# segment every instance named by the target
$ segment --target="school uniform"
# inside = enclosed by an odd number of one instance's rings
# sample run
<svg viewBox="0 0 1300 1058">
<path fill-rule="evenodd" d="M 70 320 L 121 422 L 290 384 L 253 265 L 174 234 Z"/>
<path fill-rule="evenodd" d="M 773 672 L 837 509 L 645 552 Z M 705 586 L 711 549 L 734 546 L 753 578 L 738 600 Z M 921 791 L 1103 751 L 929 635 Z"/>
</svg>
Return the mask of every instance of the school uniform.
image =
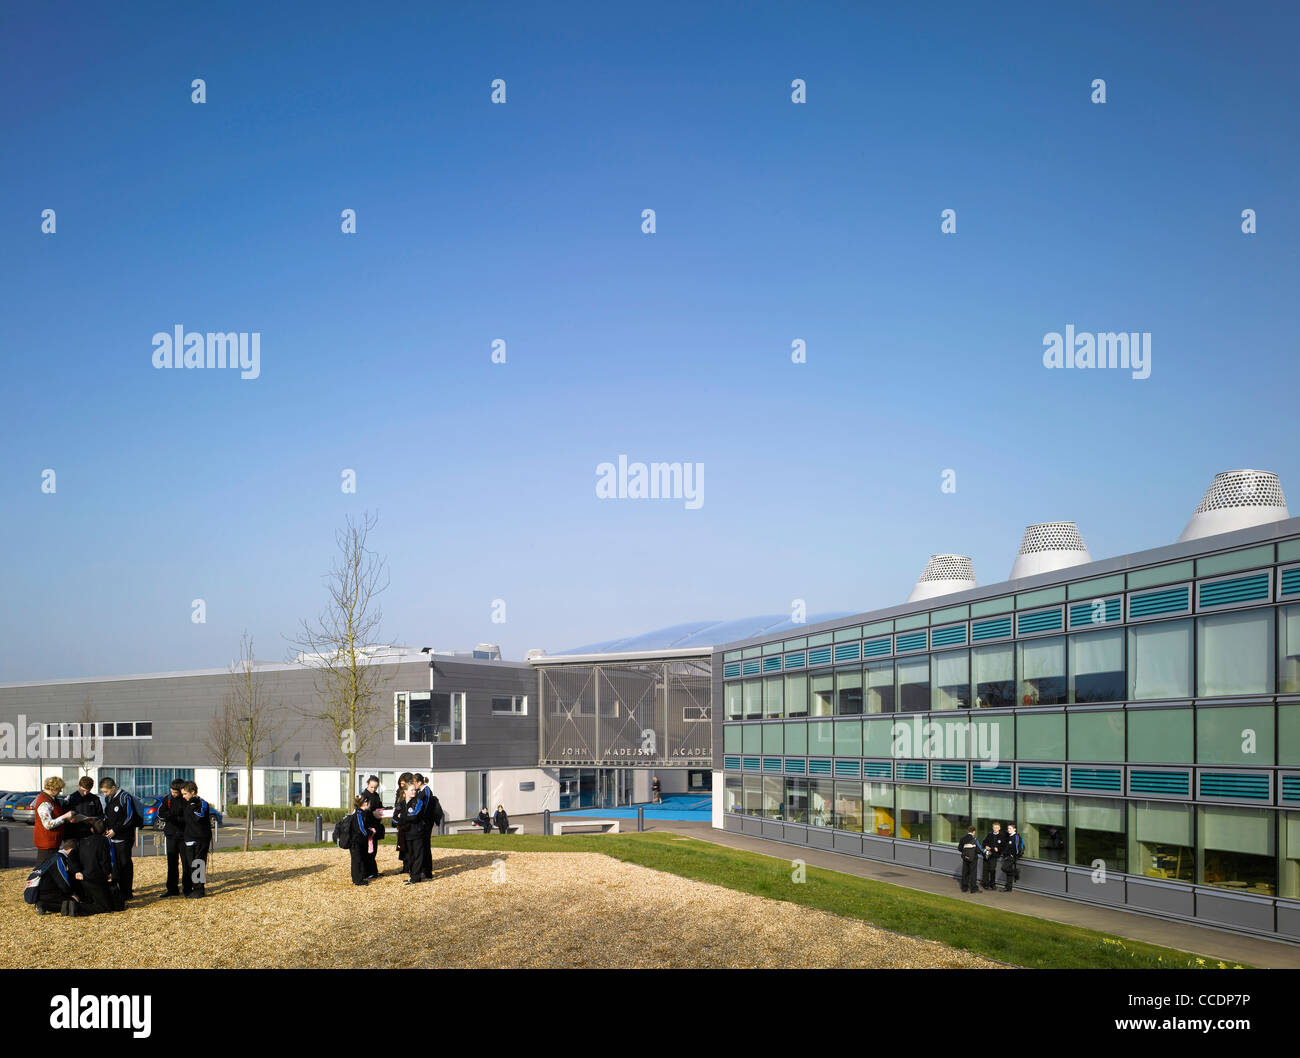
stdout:
<svg viewBox="0 0 1300 1058">
<path fill-rule="evenodd" d="M 979 892 L 977 878 L 979 863 L 983 850 L 979 842 L 972 833 L 968 833 L 958 842 L 958 850 L 961 857 L 962 865 L 961 887 L 963 892 Z"/>
<path fill-rule="evenodd" d="M 504 809 L 498 809 L 493 817 L 493 823 L 497 828 L 499 833 L 504 834 L 508 833 L 509 823 L 508 816 Z"/>
<path fill-rule="evenodd" d="M 52 865 L 45 870 L 38 885 L 36 908 L 43 912 L 61 911 L 66 903 L 74 897 L 81 895 L 81 889 L 75 878 L 76 869 L 66 853 L 61 850 L 56 850 Z"/>
<path fill-rule="evenodd" d="M 1010 893 L 1013 889 L 1013 882 L 1017 869 L 1017 862 L 1024 852 L 1024 844 L 1020 834 L 1006 834 L 1002 852 L 1002 867 L 1004 874 L 1005 885 L 1003 891 Z"/>
<path fill-rule="evenodd" d="M 67 837 L 78 841 L 92 833 L 90 820 L 102 819 L 104 814 L 103 804 L 98 796 L 92 792 L 82 792 L 79 788 L 68 797 L 66 809 L 84 818 L 86 820 L 65 824 L 64 830 Z"/>
<path fill-rule="evenodd" d="M 985 857 L 983 868 L 982 887 L 987 890 L 996 889 L 996 877 L 997 865 L 1002 853 L 1006 836 L 1004 831 L 994 834 L 991 830 L 982 841 Z"/>
<path fill-rule="evenodd" d="M 437 820 L 435 816 L 439 814 L 436 808 L 437 803 L 430 786 L 426 784 L 419 793 L 424 805 L 423 841 L 424 878 L 431 880 L 432 876 L 431 836 L 437 825 Z"/>
<path fill-rule="evenodd" d="M 162 801 L 158 810 L 158 818 L 164 825 L 165 849 L 167 860 L 166 895 L 180 895 L 180 873 L 182 840 L 184 828 L 185 808 L 185 801 L 179 794 L 173 795 L 169 793 Z"/>
<path fill-rule="evenodd" d="M 107 829 L 114 832 L 111 840 L 118 867 L 118 882 L 124 899 L 129 900 L 133 898 L 133 882 L 134 878 L 132 854 L 136 832 L 144 820 L 133 797 L 120 787 L 111 796 L 105 799 L 104 821 Z"/>
<path fill-rule="evenodd" d="M 482 809 L 475 820 L 475 824 L 482 828 L 484 835 L 490 833 L 493 824 L 492 819 L 488 814 L 486 809 Z"/>
<path fill-rule="evenodd" d="M 200 898 L 205 896 L 205 887 L 207 864 L 211 840 L 211 814 L 209 804 L 200 797 L 183 802 L 183 825 L 181 849 L 183 871 L 181 877 L 182 893 L 186 896 Z"/>
<path fill-rule="evenodd" d="M 83 892 L 82 906 L 78 908 L 78 912 L 88 914 L 124 910 L 124 902 L 114 878 L 115 858 L 111 841 L 103 836 L 92 833 L 78 841 L 78 848 L 69 858 L 69 862 L 75 865 L 74 873 L 82 873 L 80 881 Z"/>
<path fill-rule="evenodd" d="M 367 817 L 365 807 L 354 810 L 351 816 L 353 831 L 349 845 L 351 868 L 351 879 L 354 885 L 367 884 L 367 880 L 376 874 L 375 863 L 375 831 Z"/>
<path fill-rule="evenodd" d="M 409 875 L 409 881 L 414 883 L 424 880 L 426 876 L 431 877 L 431 864 L 426 852 L 428 848 L 426 830 L 428 817 L 427 806 L 423 798 L 417 794 L 412 800 L 399 802 L 395 810 L 394 818 L 401 826 L 406 826 L 406 865 Z"/>
</svg>

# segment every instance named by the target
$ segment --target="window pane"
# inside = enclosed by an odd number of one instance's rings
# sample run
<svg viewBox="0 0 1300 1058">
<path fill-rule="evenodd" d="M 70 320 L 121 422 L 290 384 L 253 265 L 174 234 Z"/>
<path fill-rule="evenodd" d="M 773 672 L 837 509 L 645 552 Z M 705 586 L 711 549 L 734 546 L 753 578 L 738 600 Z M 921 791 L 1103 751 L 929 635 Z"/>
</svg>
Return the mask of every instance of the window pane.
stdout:
<svg viewBox="0 0 1300 1058">
<path fill-rule="evenodd" d="M 1009 707 L 1015 705 L 1014 652 L 1013 644 L 1006 643 L 974 648 L 971 652 L 972 676 L 976 706 L 986 708 Z"/>
<path fill-rule="evenodd" d="M 835 725 L 834 752 L 836 756 L 851 757 L 862 757 L 862 722 L 855 720 L 844 721 L 840 720 Z"/>
<path fill-rule="evenodd" d="M 1136 700 L 1190 696 L 1192 684 L 1191 621 L 1175 621 L 1129 627 L 1128 633 L 1129 697 Z"/>
<path fill-rule="evenodd" d="M 1200 696 L 1272 693 L 1273 684 L 1273 610 L 1264 609 L 1202 617 L 1197 620 L 1197 685 Z"/>
<path fill-rule="evenodd" d="M 970 707 L 969 653 L 964 650 L 956 650 L 933 655 L 931 660 L 932 710 L 949 710 Z"/>
<path fill-rule="evenodd" d="M 762 777 L 746 775 L 743 781 L 743 808 L 744 814 L 752 816 L 760 816 L 762 812 Z"/>
<path fill-rule="evenodd" d="M 1300 812 L 1286 811 L 1278 813 L 1280 844 L 1279 857 L 1281 865 L 1281 883 L 1280 896 L 1293 899 L 1300 898 Z"/>
<path fill-rule="evenodd" d="M 918 786 L 901 785 L 897 787 L 898 836 L 904 839 L 925 842 L 929 842 L 931 833 L 930 788 Z"/>
<path fill-rule="evenodd" d="M 781 819 L 783 806 L 783 781 L 781 777 L 764 776 L 762 780 L 762 815 L 769 819 Z"/>
<path fill-rule="evenodd" d="M 807 717 L 808 709 L 807 676 L 786 676 L 784 698 L 787 717 Z"/>
<path fill-rule="evenodd" d="M 976 826 L 976 836 L 982 842 L 991 831 L 992 823 L 996 822 L 1004 826 L 1015 818 L 1015 795 L 1008 793 L 972 791 L 972 819 Z M 1028 833 L 1022 833 L 1028 851 L 1030 839 Z"/>
<path fill-rule="evenodd" d="M 861 782 L 835 781 L 835 806 L 834 825 L 837 829 L 861 833 L 863 828 L 863 786 Z"/>
<path fill-rule="evenodd" d="M 1281 608 L 1278 621 L 1279 693 L 1300 693 L 1300 604 Z"/>
<path fill-rule="evenodd" d="M 865 783 L 864 788 L 864 832 L 882 837 L 893 837 L 895 829 L 894 824 L 894 786 L 889 783 Z"/>
<path fill-rule="evenodd" d="M 784 717 L 783 692 L 784 681 L 780 676 L 764 680 L 764 690 L 763 705 L 764 715 L 770 719 L 778 719 Z"/>
<path fill-rule="evenodd" d="M 756 724 L 743 724 L 742 729 L 742 752 L 746 754 L 757 754 L 761 753 L 762 737 L 761 725 Z"/>
<path fill-rule="evenodd" d="M 1043 715 L 1019 715 L 1016 719 L 1016 735 L 1017 741 L 1016 760 L 1061 761 L 1065 756 L 1065 718 L 1062 713 Z"/>
<path fill-rule="evenodd" d="M 741 725 L 728 725 L 724 727 L 724 753 L 731 754 L 738 754 L 742 752 L 741 729 Z"/>
<path fill-rule="evenodd" d="M 1128 761 L 1140 763 L 1193 763 L 1195 759 L 1193 741 L 1193 712 L 1189 709 L 1129 709 L 1127 713 L 1128 743 Z"/>
<path fill-rule="evenodd" d="M 783 725 L 778 723 L 762 724 L 762 752 L 766 755 L 780 755 L 783 751 Z"/>
<path fill-rule="evenodd" d="M 973 758 L 996 765 L 1002 761 L 1015 759 L 1015 718 L 1010 715 L 990 717 L 977 717 L 972 721 L 973 733 L 970 750 Z"/>
<path fill-rule="evenodd" d="M 1125 677 L 1123 655 L 1123 633 L 1119 628 L 1086 633 L 1069 637 L 1070 654 L 1069 673 L 1069 701 L 1076 703 L 1123 701 L 1125 696 Z"/>
<path fill-rule="evenodd" d="M 748 680 L 743 682 L 743 694 L 744 714 L 746 719 L 760 719 L 762 715 L 762 680 Z"/>
<path fill-rule="evenodd" d="M 862 671 L 854 669 L 836 673 L 836 715 L 855 715 L 863 713 Z"/>
<path fill-rule="evenodd" d="M 784 779 L 786 800 L 784 812 L 785 821 L 797 823 L 808 823 L 808 779 Z"/>
<path fill-rule="evenodd" d="M 1172 804 L 1147 801 L 1130 802 L 1130 831 L 1132 868 L 1135 873 L 1150 877 L 1195 882 L 1195 858 L 1192 809 L 1190 805 Z"/>
<path fill-rule="evenodd" d="M 1022 794 L 1020 798 L 1022 822 L 1018 824 L 1018 830 L 1026 846 L 1026 857 L 1060 863 L 1066 860 L 1066 837 L 1067 805 L 1066 798 L 1052 795 Z M 981 837 L 988 832 L 981 830 Z"/>
<path fill-rule="evenodd" d="M 930 703 L 929 678 L 929 662 L 928 657 L 901 659 L 896 662 L 896 700 L 900 711 L 924 711 L 929 709 Z"/>
<path fill-rule="evenodd" d="M 743 719 L 743 699 L 742 695 L 743 685 L 738 681 L 734 681 L 724 684 L 725 710 L 725 715 L 728 720 Z"/>
<path fill-rule="evenodd" d="M 834 714 L 833 682 L 833 676 L 829 674 L 812 677 L 810 681 L 810 716 L 830 716 Z"/>
<path fill-rule="evenodd" d="M 795 756 L 804 756 L 807 752 L 807 723 L 802 721 L 797 723 L 787 723 L 783 725 L 785 732 L 785 754 Z"/>
<path fill-rule="evenodd" d="M 1197 709 L 1197 721 L 1198 763 L 1272 766 L 1274 759 L 1274 719 L 1272 706 L 1244 706 L 1240 707 L 1209 707 Z"/>
<path fill-rule="evenodd" d="M 1020 676 L 1020 705 L 1044 705 L 1065 703 L 1067 697 L 1065 643 L 1064 637 L 1053 637 L 1045 639 L 1017 642 L 1017 651 Z"/>
<path fill-rule="evenodd" d="M 1279 766 L 1290 767 L 1300 766 L 1300 705 L 1278 704 L 1277 709 L 1278 741 L 1277 754 Z"/>
<path fill-rule="evenodd" d="M 1069 801 L 1069 862 L 1077 866 L 1094 867 L 1100 862 L 1108 872 L 1124 872 L 1126 868 L 1126 835 L 1124 802 L 1098 798 L 1071 797 Z"/>
<path fill-rule="evenodd" d="M 967 790 L 954 791 L 935 789 L 933 793 L 934 824 L 933 841 L 943 844 L 955 844 L 966 832 L 966 828 L 970 822 L 970 800 Z"/>
<path fill-rule="evenodd" d="M 888 758 L 892 756 L 892 722 L 888 720 L 869 720 L 864 723 L 864 737 L 863 756 L 881 758 Z"/>
<path fill-rule="evenodd" d="M 737 775 L 727 775 L 725 780 L 724 803 L 725 811 L 738 813 L 742 811 L 742 777 Z"/>
<path fill-rule="evenodd" d="M 1124 713 L 1120 711 L 1103 712 L 1071 712 L 1068 717 L 1068 743 L 1069 761 L 1123 762 L 1125 751 L 1124 726 Z"/>
<path fill-rule="evenodd" d="M 834 806 L 833 781 L 828 779 L 811 779 L 809 783 L 809 809 L 811 826 L 828 827 L 832 826 Z"/>
<path fill-rule="evenodd" d="M 894 661 L 883 661 L 868 664 L 865 669 L 865 708 L 868 713 L 891 713 L 895 711 Z"/>
<path fill-rule="evenodd" d="M 834 751 L 834 725 L 830 720 L 809 722 L 809 739 L 808 754 L 815 756 L 819 755 L 832 756 Z"/>
<path fill-rule="evenodd" d="M 1266 809 L 1219 807 L 1206 806 L 1198 808 L 1198 868 L 1202 884 L 1227 888 L 1238 892 L 1269 896 L 1274 895 L 1276 882 L 1275 835 L 1273 813 Z"/>
</svg>

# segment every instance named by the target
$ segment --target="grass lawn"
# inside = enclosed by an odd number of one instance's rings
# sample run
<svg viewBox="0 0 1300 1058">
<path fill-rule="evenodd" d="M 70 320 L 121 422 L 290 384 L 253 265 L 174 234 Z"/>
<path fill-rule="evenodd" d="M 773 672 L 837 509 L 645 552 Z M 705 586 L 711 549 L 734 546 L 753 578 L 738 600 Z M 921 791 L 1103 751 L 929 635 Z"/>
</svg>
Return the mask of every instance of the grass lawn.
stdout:
<svg viewBox="0 0 1300 1058">
<path fill-rule="evenodd" d="M 601 853 L 634 864 L 776 900 L 782 900 L 865 921 L 885 929 L 932 940 L 1018 966 L 1036 968 L 1170 968 L 1236 966 L 1184 952 L 1060 923 L 810 866 L 803 884 L 792 882 L 790 861 L 673 835 L 652 833 L 631 835 L 508 835 L 434 837 L 431 844 L 437 847 L 530 852 L 575 851 Z"/>
</svg>

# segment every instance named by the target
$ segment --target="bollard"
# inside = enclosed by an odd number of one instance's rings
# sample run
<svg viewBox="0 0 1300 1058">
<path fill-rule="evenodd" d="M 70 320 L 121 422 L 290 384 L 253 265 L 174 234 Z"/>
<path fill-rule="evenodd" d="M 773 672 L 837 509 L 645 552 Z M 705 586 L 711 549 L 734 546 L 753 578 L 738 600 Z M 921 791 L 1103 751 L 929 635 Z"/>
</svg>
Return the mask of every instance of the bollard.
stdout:
<svg viewBox="0 0 1300 1058">
<path fill-rule="evenodd" d="M 9 827 L 0 827 L 0 869 L 5 869 L 9 867 L 9 856 L 10 852 L 9 833 Z"/>
<path fill-rule="evenodd" d="M 298 831 L 300 830 L 300 813 L 295 813 L 295 830 Z"/>
<path fill-rule="evenodd" d="M 143 857 L 144 853 L 144 833 L 142 829 L 137 830 L 136 841 L 137 850 Z"/>
<path fill-rule="evenodd" d="M 272 830 L 277 820 L 277 816 L 275 812 L 273 812 L 272 819 Z"/>
<path fill-rule="evenodd" d="M 287 839 L 287 819 L 282 822 L 282 837 Z"/>
<path fill-rule="evenodd" d="M 637 811 L 637 832 L 644 832 L 644 806 L 638 806 Z"/>
<path fill-rule="evenodd" d="M 548 808 L 543 811 L 543 834 L 547 836 L 552 836 L 552 831 L 551 812 Z"/>
<path fill-rule="evenodd" d="M 317 844 L 323 842 L 323 816 L 318 812 L 315 817 L 314 832 L 314 839 Z"/>
</svg>

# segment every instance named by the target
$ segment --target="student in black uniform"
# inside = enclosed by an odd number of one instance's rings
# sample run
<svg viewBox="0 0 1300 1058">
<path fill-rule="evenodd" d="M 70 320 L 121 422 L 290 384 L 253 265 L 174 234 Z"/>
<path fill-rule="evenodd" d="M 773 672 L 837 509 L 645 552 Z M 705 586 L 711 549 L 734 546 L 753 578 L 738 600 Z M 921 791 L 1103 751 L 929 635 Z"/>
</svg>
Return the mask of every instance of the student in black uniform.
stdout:
<svg viewBox="0 0 1300 1058">
<path fill-rule="evenodd" d="M 1024 854 L 1024 841 L 1017 832 L 1016 824 L 1008 824 L 1007 833 L 1005 837 L 1002 852 L 1002 864 L 1005 880 L 1004 892 L 1011 892 L 1013 888 L 1013 881 L 1018 870 L 1018 859 Z"/>
<path fill-rule="evenodd" d="M 493 817 L 493 823 L 500 834 L 508 834 L 509 824 L 508 816 L 502 804 L 498 804 L 496 811 Z"/>
<path fill-rule="evenodd" d="M 187 898 L 203 898 L 206 894 L 205 888 L 208 856 L 211 842 L 211 815 L 209 806 L 198 794 L 197 784 L 190 781 L 183 783 L 181 792 L 184 808 L 181 853 L 183 870 L 181 881 L 183 895 Z"/>
<path fill-rule="evenodd" d="M 410 827 L 398 819 L 398 809 L 407 801 L 407 792 L 414 778 L 413 773 L 405 772 L 399 776 L 392 817 L 394 821 L 397 838 L 397 849 L 399 861 L 405 870 L 407 858 L 407 838 Z"/>
<path fill-rule="evenodd" d="M 351 879 L 354 885 L 369 885 L 369 878 L 374 877 L 373 868 L 375 857 L 375 830 L 370 821 L 370 814 L 366 807 L 368 803 L 361 794 L 353 798 L 353 809 L 350 819 L 352 830 L 349 845 L 351 872 Z"/>
<path fill-rule="evenodd" d="M 492 818 L 485 807 L 480 810 L 474 821 L 476 825 L 480 827 L 485 835 L 491 832 L 493 823 Z"/>
<path fill-rule="evenodd" d="M 68 857 L 75 869 L 75 879 L 82 884 L 82 899 L 78 914 L 88 914 L 119 911 L 126 909 L 114 877 L 115 858 L 112 843 L 103 834 L 104 827 L 102 820 L 96 820 L 90 825 L 91 833 L 77 841 L 77 850 Z"/>
<path fill-rule="evenodd" d="M 431 837 L 439 821 L 435 816 L 434 805 L 435 799 L 425 777 L 420 773 L 415 773 L 414 780 L 423 805 L 422 811 L 423 821 L 422 825 L 424 878 L 428 880 L 432 879 Z"/>
<path fill-rule="evenodd" d="M 76 790 L 71 794 L 66 803 L 67 810 L 74 812 L 83 819 L 65 825 L 65 837 L 74 840 L 80 840 L 91 833 L 91 822 L 96 819 L 102 819 L 104 814 L 103 804 L 94 792 L 94 780 L 89 776 L 83 776 L 78 782 Z"/>
<path fill-rule="evenodd" d="M 982 841 L 984 856 L 982 886 L 985 891 L 996 891 L 996 876 L 997 866 L 1002 853 L 1005 838 L 1001 831 L 1001 823 L 993 822 L 990 833 Z"/>
<path fill-rule="evenodd" d="M 40 879 L 35 906 L 38 915 L 60 910 L 63 915 L 75 914 L 81 898 L 81 888 L 75 877 L 75 865 L 70 858 L 76 852 L 77 844 L 74 840 L 66 840 L 61 843 L 54 856 L 50 859 Z"/>
<path fill-rule="evenodd" d="M 166 888 L 163 897 L 181 895 L 180 882 L 180 868 L 182 839 L 185 815 L 185 802 L 182 795 L 183 780 L 175 779 L 170 783 L 170 792 L 161 802 L 158 809 L 158 820 L 164 824 L 165 848 L 167 860 Z"/>
<path fill-rule="evenodd" d="M 979 893 L 977 878 L 979 863 L 983 850 L 975 834 L 976 827 L 971 823 L 966 834 L 958 843 L 958 848 L 962 863 L 961 888 L 963 892 Z"/>
<path fill-rule="evenodd" d="M 124 901 L 133 898 L 133 869 L 132 852 L 137 829 L 142 825 L 143 817 L 133 797 L 118 786 L 113 778 L 103 778 L 100 783 L 100 792 L 104 800 L 105 835 L 111 840 L 118 868 L 118 881 Z"/>
<path fill-rule="evenodd" d="M 378 878 L 380 874 L 375 857 L 379 846 L 385 835 L 385 828 L 377 813 L 386 809 L 379 788 L 379 780 L 377 776 L 372 775 L 367 779 L 366 788 L 362 793 L 363 807 L 368 815 L 368 825 L 374 829 L 374 852 L 370 853 L 367 863 L 368 869 L 366 879 Z"/>
<path fill-rule="evenodd" d="M 406 826 L 406 864 L 409 875 L 407 884 L 415 884 L 424 880 L 428 870 L 425 855 L 425 830 L 426 820 L 424 814 L 425 804 L 413 781 L 406 789 L 406 799 L 398 804 L 394 810 L 394 820 L 401 826 Z"/>
</svg>

